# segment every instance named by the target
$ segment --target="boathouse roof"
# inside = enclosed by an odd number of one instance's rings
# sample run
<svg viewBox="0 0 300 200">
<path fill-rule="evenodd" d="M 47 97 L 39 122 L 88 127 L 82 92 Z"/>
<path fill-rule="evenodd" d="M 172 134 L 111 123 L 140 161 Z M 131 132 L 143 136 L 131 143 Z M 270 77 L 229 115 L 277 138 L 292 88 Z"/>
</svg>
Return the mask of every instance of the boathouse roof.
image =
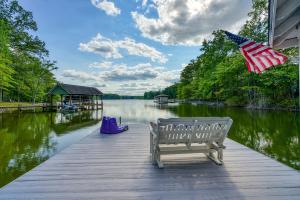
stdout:
<svg viewBox="0 0 300 200">
<path fill-rule="evenodd" d="M 61 83 L 57 83 L 48 93 L 50 95 L 75 95 L 94 96 L 102 96 L 103 94 L 100 90 L 94 87 L 81 86 L 77 85 L 65 84 Z"/>
<path fill-rule="evenodd" d="M 154 97 L 156 98 L 163 97 L 167 97 L 169 96 L 165 94 L 161 94 L 156 96 Z"/>
</svg>

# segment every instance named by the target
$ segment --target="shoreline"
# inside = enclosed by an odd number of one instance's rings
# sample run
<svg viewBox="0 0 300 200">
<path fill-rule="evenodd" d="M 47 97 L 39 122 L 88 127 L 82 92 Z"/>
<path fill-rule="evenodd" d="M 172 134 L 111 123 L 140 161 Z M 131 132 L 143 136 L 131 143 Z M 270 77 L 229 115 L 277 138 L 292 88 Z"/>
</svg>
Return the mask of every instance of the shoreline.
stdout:
<svg viewBox="0 0 300 200">
<path fill-rule="evenodd" d="M 293 108 L 275 107 L 277 106 L 269 107 L 264 107 L 252 105 L 228 105 L 226 104 L 222 101 L 212 101 L 194 100 L 179 100 L 176 102 L 183 103 L 189 103 L 195 105 L 205 105 L 219 107 L 226 107 L 231 108 L 229 107 L 237 108 L 241 108 L 251 110 L 271 111 L 281 111 L 296 112 L 300 112 L 300 108 Z"/>
<path fill-rule="evenodd" d="M 241 108 L 249 110 L 266 111 L 279 111 L 296 112 L 300 112 L 300 108 L 288 108 L 273 106 L 269 107 L 265 106 L 265 107 L 253 105 L 229 105 L 222 101 L 214 101 L 194 100 L 182 100 L 176 99 L 175 102 L 170 102 L 171 104 L 174 103 L 192 104 L 195 105 L 205 105 L 215 107 L 237 108 Z M 19 102 L 21 103 L 15 102 L 0 102 L 0 113 L 8 113 L 19 110 L 20 108 L 25 107 L 31 108 L 27 110 L 29 110 L 33 109 L 31 107 L 36 107 L 37 111 L 43 104 L 44 103 L 39 103 L 33 104 L 30 102 Z M 152 99 L 104 99 L 104 101 L 107 100 L 154 100 Z"/>
</svg>

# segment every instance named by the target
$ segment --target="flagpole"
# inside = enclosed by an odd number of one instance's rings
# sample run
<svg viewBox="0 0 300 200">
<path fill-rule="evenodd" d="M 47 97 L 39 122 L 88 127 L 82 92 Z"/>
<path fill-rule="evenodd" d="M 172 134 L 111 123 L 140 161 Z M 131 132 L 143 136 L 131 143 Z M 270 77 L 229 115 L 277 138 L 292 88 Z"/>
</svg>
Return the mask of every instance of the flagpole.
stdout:
<svg viewBox="0 0 300 200">
<path fill-rule="evenodd" d="M 298 58 L 299 72 L 298 70 L 299 76 L 299 89 L 298 93 L 299 103 L 299 108 L 298 108 L 300 112 L 300 23 L 298 26 L 298 52 L 299 50 L 298 54 Z"/>
<path fill-rule="evenodd" d="M 299 103 L 298 107 L 299 105 L 298 109 L 300 112 L 300 23 L 296 28 L 298 31 L 298 66 L 299 64 L 298 71 L 298 78 L 299 78 L 298 82 L 299 80 L 298 85 L 299 83 L 298 88 L 299 86 L 298 91 L 299 89 L 298 93 L 298 97 Z"/>
</svg>

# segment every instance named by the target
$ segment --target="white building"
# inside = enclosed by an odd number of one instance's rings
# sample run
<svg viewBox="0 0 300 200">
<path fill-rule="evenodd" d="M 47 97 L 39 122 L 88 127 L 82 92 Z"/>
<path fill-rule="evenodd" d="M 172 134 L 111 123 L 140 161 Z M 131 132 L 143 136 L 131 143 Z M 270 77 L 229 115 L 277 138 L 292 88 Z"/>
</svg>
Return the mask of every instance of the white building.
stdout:
<svg viewBox="0 0 300 200">
<path fill-rule="evenodd" d="M 154 97 L 154 102 L 160 104 L 167 104 L 168 102 L 168 95 L 162 94 L 158 95 Z"/>
</svg>

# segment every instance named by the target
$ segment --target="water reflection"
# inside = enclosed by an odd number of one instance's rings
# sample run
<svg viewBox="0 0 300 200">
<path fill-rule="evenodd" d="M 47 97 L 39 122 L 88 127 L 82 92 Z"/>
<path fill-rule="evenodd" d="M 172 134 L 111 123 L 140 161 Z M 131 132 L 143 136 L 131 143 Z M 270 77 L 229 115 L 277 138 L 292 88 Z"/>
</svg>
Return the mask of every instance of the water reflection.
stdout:
<svg viewBox="0 0 300 200">
<path fill-rule="evenodd" d="M 46 160 L 55 153 L 71 143 L 81 138 L 89 133 L 96 128 L 95 126 L 100 120 L 102 116 L 102 111 L 97 112 L 87 112 L 75 113 L 72 115 L 66 115 L 59 113 L 4 113 L 0 114 L 0 187 L 13 180 L 17 177 L 28 171 L 42 162 Z"/>
<path fill-rule="evenodd" d="M 150 121 L 154 121 L 158 118 L 163 118 L 176 117 L 176 114 L 171 112 L 167 109 L 165 108 L 169 108 L 164 106 L 162 107 L 156 105 L 158 104 L 154 104 L 153 101 L 149 100 L 105 100 L 104 103 L 104 115 L 113 116 L 118 118 L 120 117 L 122 118 L 122 122 L 127 123 L 149 123 Z"/>
</svg>

